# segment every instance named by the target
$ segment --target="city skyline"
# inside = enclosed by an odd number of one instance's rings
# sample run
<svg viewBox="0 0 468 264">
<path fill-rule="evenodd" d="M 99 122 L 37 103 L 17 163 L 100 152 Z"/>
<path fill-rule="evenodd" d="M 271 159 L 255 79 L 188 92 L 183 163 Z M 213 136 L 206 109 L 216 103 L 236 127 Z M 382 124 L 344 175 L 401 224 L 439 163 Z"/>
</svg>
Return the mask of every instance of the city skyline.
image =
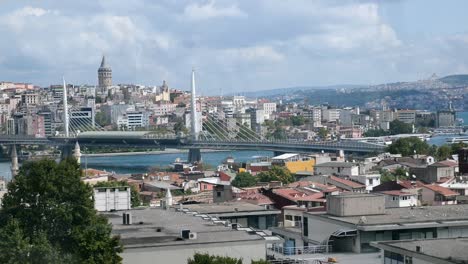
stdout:
<svg viewBox="0 0 468 264">
<path fill-rule="evenodd" d="M 396 81 L 411 81 L 426 78 L 435 73 L 441 76 L 468 72 L 467 54 L 468 35 L 462 6 L 468 5 L 460 0 L 447 3 L 432 1 L 322 1 L 297 1 L 292 4 L 275 1 L 262 2 L 232 1 L 158 2 L 140 1 L 130 4 L 113 1 L 70 5 L 46 1 L 38 3 L 30 1 L 21 2 L 4 1 L 0 13 L 0 31 L 7 41 L 0 44 L 0 63 L 1 79 L 6 81 L 29 82 L 43 86 L 59 82 L 63 74 L 71 83 L 97 85 L 96 70 L 104 53 L 114 71 L 114 83 L 158 84 L 166 79 L 171 87 L 190 90 L 190 67 L 195 66 L 197 71 L 200 94 L 226 94 L 235 90 L 239 92 L 297 86 L 316 86 L 340 84 L 375 84 Z"/>
</svg>

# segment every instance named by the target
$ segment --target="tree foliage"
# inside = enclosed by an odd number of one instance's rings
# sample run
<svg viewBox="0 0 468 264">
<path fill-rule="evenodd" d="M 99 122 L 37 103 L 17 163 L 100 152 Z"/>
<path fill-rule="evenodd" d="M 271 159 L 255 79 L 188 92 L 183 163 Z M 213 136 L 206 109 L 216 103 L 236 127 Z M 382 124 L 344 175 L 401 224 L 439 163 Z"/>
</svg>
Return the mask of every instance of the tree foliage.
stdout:
<svg viewBox="0 0 468 264">
<path fill-rule="evenodd" d="M 328 131 L 327 129 L 322 127 L 323 128 L 320 128 L 318 132 L 318 136 L 322 139 L 326 139 L 328 135 Z"/>
<path fill-rule="evenodd" d="M 249 173 L 247 172 L 241 172 L 240 174 L 239 172 L 231 183 L 232 186 L 240 188 L 247 187 L 255 186 L 257 182 L 257 178 Z"/>
<path fill-rule="evenodd" d="M 301 126 L 305 124 L 305 118 L 302 116 L 291 116 L 291 122 L 293 126 Z"/>
<path fill-rule="evenodd" d="M 54 160 L 44 160 L 24 163 L 14 181 L 8 184 L 8 193 L 4 196 L 0 213 L 0 262 L 5 263 L 117 263 L 122 261 L 118 253 L 122 250 L 118 237 L 111 237 L 111 227 L 106 218 L 97 214 L 94 208 L 92 197 L 93 193 L 91 188 L 81 181 L 81 171 L 75 159 L 68 159 L 57 164 Z M 18 251 L 13 257 L 10 252 L 13 248 Z M 59 261 L 55 261 L 58 257 Z"/>
<path fill-rule="evenodd" d="M 436 159 L 440 161 L 441 160 L 445 160 L 450 157 L 451 157 L 452 151 L 452 150 L 451 146 L 447 145 L 443 145 L 439 147 L 438 146 L 437 151 L 435 157 Z"/>
<path fill-rule="evenodd" d="M 238 259 L 229 257 L 212 255 L 206 254 L 196 253 L 193 257 L 193 258 L 188 259 L 188 264 L 242 264 L 242 259 Z"/>
<path fill-rule="evenodd" d="M 371 129 L 367 131 L 363 134 L 366 137 L 377 137 L 390 135 L 390 132 L 382 129 Z"/>
<path fill-rule="evenodd" d="M 262 172 L 257 175 L 259 181 L 263 182 L 280 181 L 284 184 L 287 184 L 295 181 L 295 177 L 294 176 L 287 168 L 278 166 L 274 166 L 268 171 Z"/>
<path fill-rule="evenodd" d="M 131 194 L 131 204 L 132 208 L 137 207 L 141 205 L 141 201 L 140 196 L 137 189 L 134 185 L 129 185 L 127 181 L 108 181 L 106 182 L 99 182 L 94 185 L 96 187 L 117 187 L 130 186 Z"/>
<path fill-rule="evenodd" d="M 208 253 L 200 254 L 202 253 L 197 253 L 192 257 L 194 258 L 189 258 L 187 263 L 190 264 L 241 264 L 243 263 L 242 259 L 239 259 L 225 256 L 209 255 Z M 252 259 L 251 264 L 267 264 L 270 262 L 263 260 L 259 260 L 255 261 L 253 260 Z"/>
<path fill-rule="evenodd" d="M 405 180 L 409 179 L 409 174 L 408 170 L 402 167 L 399 167 L 392 171 L 384 170 L 383 170 L 380 172 L 381 176 L 381 182 L 394 181 L 398 179 L 401 180 Z"/>
<path fill-rule="evenodd" d="M 406 138 L 400 138 L 387 147 L 387 151 L 393 154 L 400 154 L 403 156 L 407 156 L 415 154 L 425 154 L 423 155 L 429 154 L 430 146 L 424 141 L 416 137 L 408 137 Z"/>
<path fill-rule="evenodd" d="M 391 135 L 404 134 L 408 134 L 413 132 L 413 126 L 410 124 L 405 123 L 399 120 L 395 120 L 391 122 L 390 123 L 390 130 L 389 130 Z"/>
</svg>

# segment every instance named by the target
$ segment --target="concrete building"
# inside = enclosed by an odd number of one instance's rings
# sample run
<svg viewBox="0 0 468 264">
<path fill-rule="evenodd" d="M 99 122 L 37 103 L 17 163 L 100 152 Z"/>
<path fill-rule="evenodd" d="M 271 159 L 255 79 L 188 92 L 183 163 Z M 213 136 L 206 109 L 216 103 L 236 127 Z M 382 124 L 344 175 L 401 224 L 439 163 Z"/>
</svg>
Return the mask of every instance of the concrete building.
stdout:
<svg viewBox="0 0 468 264">
<path fill-rule="evenodd" d="M 381 175 L 377 173 L 375 174 L 365 174 L 350 176 L 350 179 L 354 181 L 358 182 L 366 186 L 366 190 L 368 191 L 372 191 L 374 187 L 380 185 L 381 181 Z"/>
<path fill-rule="evenodd" d="M 185 211 L 185 206 L 176 210 L 169 208 L 168 210 L 154 209 L 132 210 L 128 212 L 131 224 L 123 224 L 122 218 L 123 214 L 109 213 L 104 214 L 111 222 L 113 229 L 113 234 L 119 235 L 123 248 L 122 258 L 124 263 L 178 263 L 184 263 L 196 253 L 207 253 L 213 255 L 229 256 L 235 258 L 241 258 L 246 264 L 254 260 L 266 259 L 267 251 L 267 244 L 282 241 L 278 237 L 270 236 L 263 232 L 237 226 L 231 226 L 228 222 L 221 220 L 215 216 Z"/>
<path fill-rule="evenodd" d="M 331 122 L 336 122 L 339 120 L 340 116 L 341 109 L 334 109 L 322 108 L 322 121 Z"/>
<path fill-rule="evenodd" d="M 322 118 L 322 109 L 319 107 L 314 107 L 310 109 L 304 111 L 303 116 L 304 114 L 304 118 L 309 119 L 311 122 L 313 127 L 317 127 L 321 126 Z"/>
<path fill-rule="evenodd" d="M 460 194 L 456 193 L 458 192 L 453 191 L 448 188 L 444 187 L 434 184 L 423 185 L 421 191 L 421 201 L 423 205 L 450 205 L 457 204 L 456 196 Z"/>
<path fill-rule="evenodd" d="M 420 264 L 453 264 L 468 263 L 468 255 L 466 251 L 468 247 L 468 239 L 462 238 L 441 238 L 435 239 L 409 240 L 372 242 L 371 245 L 381 250 L 381 264 L 405 264 L 409 263 Z"/>
<path fill-rule="evenodd" d="M 271 165 L 276 166 L 283 166 L 287 168 L 291 173 L 295 173 L 299 171 L 303 172 L 306 171 L 313 172 L 315 161 L 312 157 L 306 156 L 300 154 L 294 153 L 287 153 L 272 158 L 271 161 Z"/>
<path fill-rule="evenodd" d="M 277 110 L 277 106 L 276 103 L 275 103 L 269 102 L 271 103 L 265 103 L 261 104 L 260 108 L 264 111 L 265 117 L 265 119 L 271 119 L 273 112 L 274 114 Z"/>
<path fill-rule="evenodd" d="M 455 111 L 451 110 L 440 110 L 442 111 L 437 111 L 436 122 L 436 127 L 440 128 L 441 127 L 451 127 L 455 126 L 455 122 L 456 118 Z"/>
<path fill-rule="evenodd" d="M 357 164 L 349 162 L 335 162 L 331 161 L 333 162 L 327 162 L 315 165 L 314 170 L 315 168 L 315 174 L 320 175 L 327 175 L 348 176 L 355 176 L 359 175 L 359 167 Z"/>
<path fill-rule="evenodd" d="M 448 160 L 444 160 L 431 164 L 427 166 L 418 166 L 410 167 L 410 173 L 416 175 L 417 179 L 422 181 L 426 183 L 432 183 L 440 181 L 443 178 L 447 178 L 454 177 L 455 173 L 455 169 L 457 165 L 456 163 Z"/>
<path fill-rule="evenodd" d="M 406 207 L 415 206 L 419 205 L 418 196 L 418 194 L 407 190 L 402 191 L 400 190 L 396 190 L 392 191 L 385 191 L 379 192 L 385 195 L 385 207 L 387 208 L 391 208 Z"/>
<path fill-rule="evenodd" d="M 131 207 L 131 200 L 130 187 L 94 187 L 94 206 L 97 211 L 102 212 L 106 211 L 123 210 L 129 210 Z"/>
<path fill-rule="evenodd" d="M 143 111 L 127 111 L 126 115 L 127 123 L 127 127 L 129 130 L 133 130 L 137 128 L 144 128 L 148 127 L 149 123 L 149 117 L 147 112 Z"/>
<path fill-rule="evenodd" d="M 305 212 L 303 216 L 303 234 L 309 242 L 313 240 L 315 244 L 323 244 L 332 246 L 334 252 L 346 251 L 359 253 L 368 252 L 374 252 L 378 250 L 369 244 L 376 241 L 414 239 L 468 237 L 468 205 L 456 205 L 444 206 L 389 208 L 385 209 L 384 197 L 375 199 L 376 195 L 370 194 L 354 197 L 348 194 L 341 194 L 341 199 L 327 200 L 327 209 L 335 208 L 326 212 Z M 355 201 L 348 203 L 344 199 L 352 199 Z M 347 205 L 342 207 L 343 202 Z"/>
<path fill-rule="evenodd" d="M 183 205 L 185 211 L 188 212 L 198 212 L 197 213 L 211 216 L 215 216 L 221 220 L 225 220 L 231 223 L 236 223 L 243 227 L 250 227 L 263 230 L 276 225 L 281 211 L 271 208 L 243 202 L 225 202 L 227 203 L 211 204 L 191 204 Z"/>
<path fill-rule="evenodd" d="M 416 110 L 398 110 L 396 113 L 396 119 L 405 123 L 410 124 L 414 124 L 416 119 Z"/>
</svg>

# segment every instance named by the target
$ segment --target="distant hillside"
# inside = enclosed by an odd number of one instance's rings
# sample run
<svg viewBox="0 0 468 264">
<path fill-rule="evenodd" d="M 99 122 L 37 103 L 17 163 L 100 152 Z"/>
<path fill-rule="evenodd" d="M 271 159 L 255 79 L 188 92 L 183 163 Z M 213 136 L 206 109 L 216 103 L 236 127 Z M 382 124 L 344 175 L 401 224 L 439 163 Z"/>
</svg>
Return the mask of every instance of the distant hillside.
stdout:
<svg viewBox="0 0 468 264">
<path fill-rule="evenodd" d="M 450 85 L 457 86 L 468 86 L 468 75 L 466 74 L 461 74 L 459 75 L 451 75 L 438 79 L 441 81 Z"/>
<path fill-rule="evenodd" d="M 343 85 L 321 86 L 300 86 L 294 87 L 280 88 L 264 90 L 248 92 L 243 92 L 240 94 L 249 97 L 266 97 L 278 95 L 284 95 L 292 93 L 299 91 L 316 90 L 329 90 L 347 88 L 354 88 L 363 87 L 363 85 L 348 85 Z M 229 95 L 236 95 L 239 93 L 233 93 Z"/>
</svg>

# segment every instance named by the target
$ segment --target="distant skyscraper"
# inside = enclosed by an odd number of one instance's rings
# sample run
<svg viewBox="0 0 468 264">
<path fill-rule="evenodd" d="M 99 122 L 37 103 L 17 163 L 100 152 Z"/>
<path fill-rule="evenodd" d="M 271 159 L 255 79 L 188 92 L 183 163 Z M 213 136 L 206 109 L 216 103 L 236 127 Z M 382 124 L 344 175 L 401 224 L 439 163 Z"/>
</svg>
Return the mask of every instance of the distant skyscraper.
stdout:
<svg viewBox="0 0 468 264">
<path fill-rule="evenodd" d="M 106 93 L 112 84 L 112 72 L 111 68 L 107 66 L 105 56 L 103 56 L 102 59 L 101 64 L 98 70 L 98 81 L 99 89 L 102 93 Z"/>
</svg>

